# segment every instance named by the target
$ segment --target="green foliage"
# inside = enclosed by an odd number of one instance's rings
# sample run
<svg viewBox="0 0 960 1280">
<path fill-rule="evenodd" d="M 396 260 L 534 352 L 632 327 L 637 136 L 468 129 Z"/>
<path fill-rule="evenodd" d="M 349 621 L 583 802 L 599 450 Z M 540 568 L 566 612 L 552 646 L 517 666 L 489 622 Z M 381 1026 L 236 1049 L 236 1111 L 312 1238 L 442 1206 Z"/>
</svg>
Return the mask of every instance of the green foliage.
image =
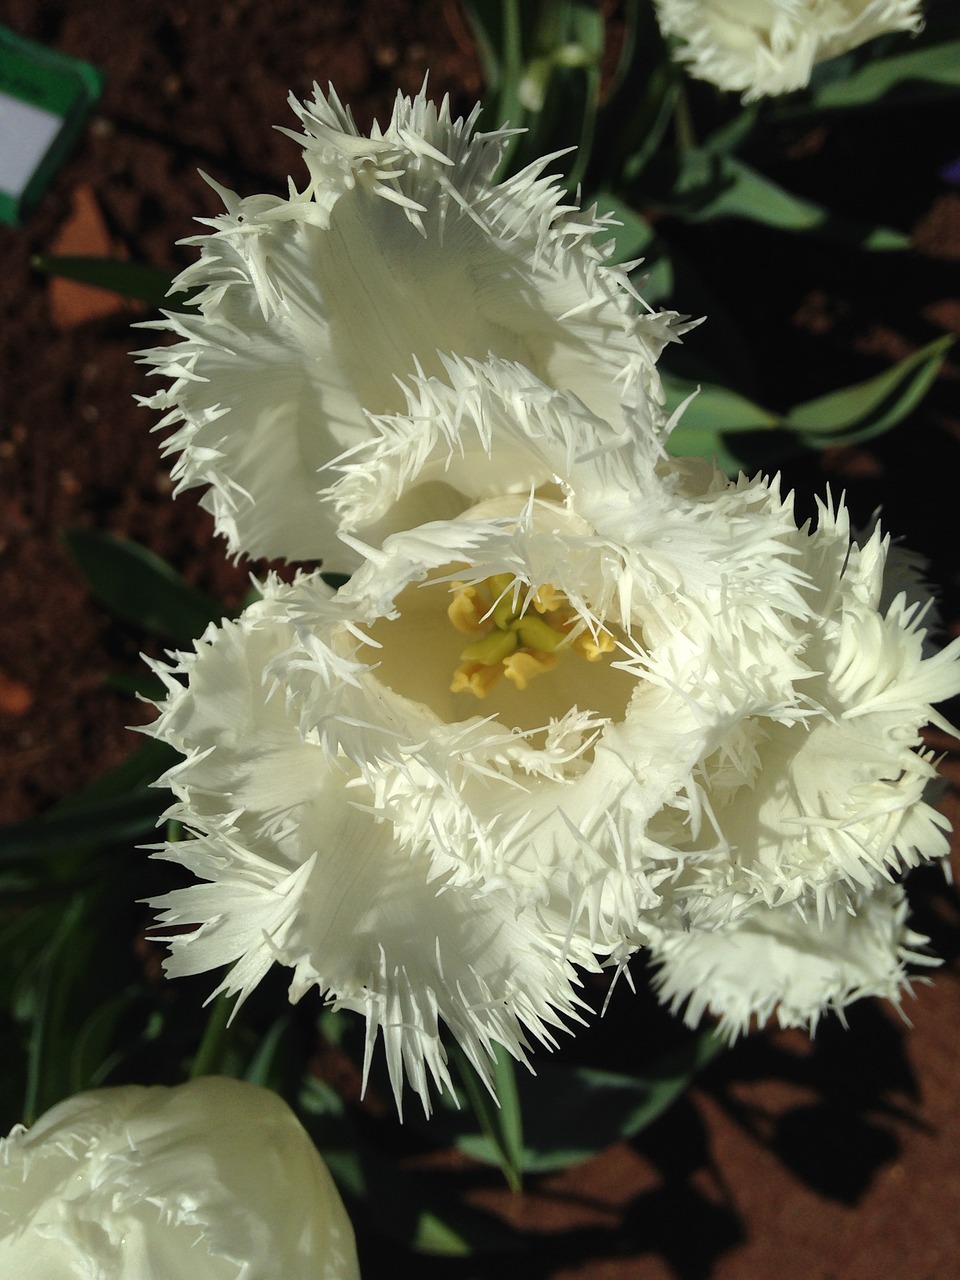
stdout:
<svg viewBox="0 0 960 1280">
<path fill-rule="evenodd" d="M 200 636 L 211 622 L 219 622 L 227 612 L 215 600 L 185 582 L 170 565 L 144 547 L 111 534 L 95 530 L 74 530 L 63 535 L 66 545 L 95 595 L 121 619 L 179 643 L 187 643 Z"/>
<path fill-rule="evenodd" d="M 154 786 L 156 779 L 179 759 L 178 755 L 163 743 L 147 741 L 116 768 L 35 819 L 0 827 L 0 867 L 75 850 L 92 850 L 126 844 L 147 838 L 153 833 L 162 811 L 169 805 L 169 793 Z"/>
<path fill-rule="evenodd" d="M 714 457 L 727 472 L 737 473 L 742 457 L 782 458 L 801 448 L 822 448 L 833 445 L 857 443 L 877 436 L 903 421 L 916 407 L 931 384 L 953 339 L 948 336 L 931 342 L 877 376 L 795 406 L 780 414 L 764 408 L 725 386 L 696 383 L 665 374 L 666 407 L 671 413 L 685 404 L 680 421 L 670 438 L 669 447 L 675 455 Z"/>
<path fill-rule="evenodd" d="M 31 261 L 35 269 L 48 275 L 64 278 L 112 292 L 127 298 L 144 302 L 153 308 L 164 308 L 174 311 L 183 310 L 189 303 L 189 293 L 171 294 L 171 278 L 167 273 L 150 266 L 109 258 L 89 256 L 51 255 L 37 255 Z"/>
<path fill-rule="evenodd" d="M 453 1056 L 471 1108 L 481 1128 L 481 1134 L 477 1138 L 479 1147 L 488 1158 L 491 1153 L 503 1172 L 508 1185 L 513 1190 L 521 1189 L 524 1161 L 523 1124 L 514 1061 L 502 1046 L 496 1046 L 492 1075 L 492 1095 L 488 1090 L 462 1051 L 455 1045 Z"/>
<path fill-rule="evenodd" d="M 960 40 L 946 40 L 932 47 L 909 48 L 904 52 L 869 61 L 847 74 L 815 76 L 813 86 L 805 101 L 787 107 L 784 114 L 804 114 L 853 108 L 883 108 L 929 97 L 940 97 L 960 89 Z"/>
<path fill-rule="evenodd" d="M 798 435 L 807 444 L 816 447 L 844 443 L 855 443 L 875 437 L 902 421 L 919 403 L 931 385 L 954 339 L 947 335 L 919 349 L 883 373 L 862 382 L 793 407 L 784 417 L 783 425 Z"/>
<path fill-rule="evenodd" d="M 710 1031 L 690 1036 L 682 1046 L 634 1076 L 570 1065 L 546 1059 L 536 1064 L 536 1074 L 523 1072 L 513 1086 L 507 1117 L 495 1132 L 481 1119 L 481 1134 L 470 1131 L 470 1117 L 455 1113 L 448 1098 L 442 1121 L 458 1147 L 472 1157 L 505 1168 L 504 1149 L 510 1144 L 510 1186 L 519 1183 L 520 1174 L 542 1174 L 587 1160 L 614 1143 L 634 1137 L 667 1110 L 705 1066 L 723 1049 L 723 1043 Z M 480 1113 L 470 1093 L 474 1114 Z"/>
<path fill-rule="evenodd" d="M 588 0 L 467 0 L 465 7 L 475 34 L 488 86 L 483 115 L 485 127 L 493 128 L 508 124 L 517 131 L 509 142 L 500 173 L 514 172 L 542 156 L 566 151 L 567 183 L 572 189 L 580 182 L 591 152 L 597 108 L 604 35 L 603 20 L 595 5 Z"/>
<path fill-rule="evenodd" d="M 360 1126 L 339 1095 L 315 1076 L 305 1076 L 297 1101 L 298 1113 L 319 1147 L 343 1195 L 351 1202 L 357 1219 L 367 1231 L 395 1241 L 416 1252 L 453 1257 L 515 1249 L 520 1242 L 512 1230 L 489 1215 L 459 1203 L 448 1174 L 432 1174 L 401 1167 L 368 1138 L 369 1126 Z"/>
<path fill-rule="evenodd" d="M 660 161 L 654 176 L 662 194 L 653 194 L 652 203 L 662 211 L 693 222 L 733 217 L 761 223 L 785 232 L 813 232 L 873 251 L 905 250 L 910 246 L 909 236 L 884 226 L 862 226 L 837 217 L 821 205 L 793 194 L 737 157 L 700 148 L 689 148 Z M 628 168 L 626 175 L 629 181 L 634 176 Z"/>
</svg>

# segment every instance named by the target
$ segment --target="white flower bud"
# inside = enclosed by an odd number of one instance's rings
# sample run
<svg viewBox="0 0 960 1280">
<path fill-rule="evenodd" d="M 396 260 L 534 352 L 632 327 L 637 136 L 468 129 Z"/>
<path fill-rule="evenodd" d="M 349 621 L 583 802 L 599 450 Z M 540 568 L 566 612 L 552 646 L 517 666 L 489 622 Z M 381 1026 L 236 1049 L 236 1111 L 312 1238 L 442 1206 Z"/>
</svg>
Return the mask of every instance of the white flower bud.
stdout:
<svg viewBox="0 0 960 1280">
<path fill-rule="evenodd" d="M 83 1093 L 57 1104 L 28 1130 L 19 1125 L 0 1144 L 0 1276 L 30 1280 L 350 1280 L 359 1277 L 352 1228 L 335 1186 L 315 1147 L 286 1104 L 270 1091 L 232 1079 L 205 1077 L 174 1088 L 126 1086 Z"/>
</svg>

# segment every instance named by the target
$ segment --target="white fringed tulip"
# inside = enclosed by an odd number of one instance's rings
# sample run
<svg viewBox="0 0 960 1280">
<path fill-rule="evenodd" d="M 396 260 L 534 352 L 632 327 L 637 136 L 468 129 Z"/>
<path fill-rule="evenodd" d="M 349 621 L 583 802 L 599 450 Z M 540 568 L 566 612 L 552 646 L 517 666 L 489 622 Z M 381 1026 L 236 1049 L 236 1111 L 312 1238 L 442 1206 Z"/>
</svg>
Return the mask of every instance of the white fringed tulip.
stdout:
<svg viewBox="0 0 960 1280">
<path fill-rule="evenodd" d="M 143 353 L 146 363 L 174 383 L 144 403 L 167 412 L 161 425 L 181 424 L 165 446 L 178 456 L 172 473 L 180 488 L 210 486 L 202 499 L 233 552 L 295 560 L 325 559 L 327 569 L 353 568 L 357 559 L 336 537 L 335 515 L 318 493 L 330 483 L 325 468 L 336 456 L 373 436 L 368 415 L 402 411 L 406 398 L 398 380 L 442 372 L 442 352 L 481 359 L 492 355 L 521 360 L 545 384 L 572 392 L 611 423 L 620 419 L 622 401 L 661 394 L 653 362 L 681 327 L 673 313 L 649 314 L 622 271 L 606 265 L 613 242 L 594 243 L 606 222 L 570 202 L 556 178 L 542 176 L 550 156 L 500 184 L 493 180 L 508 132 L 475 133 L 477 113 L 452 121 L 446 100 L 438 110 L 422 93 L 412 100 L 398 96 L 389 125 L 363 138 L 332 90 L 327 98 L 317 90 L 312 103 L 291 102 L 301 121 L 309 181 L 284 199 L 263 195 L 243 199 L 222 190 L 227 212 L 207 222 L 213 232 L 188 242 L 200 246 L 201 259 L 179 276 L 174 288 L 199 290 L 194 307 L 148 326 L 179 336 L 180 342 Z"/>
<path fill-rule="evenodd" d="M 922 24 L 920 0 L 654 0 L 661 31 L 682 41 L 677 55 L 695 77 L 712 83 L 722 89 L 741 92 L 745 101 L 785 93 L 808 85 L 814 65 L 850 50 L 879 35 L 900 30 L 918 31 Z"/>
<path fill-rule="evenodd" d="M 315 1147 L 286 1104 L 273 1092 L 231 1079 L 207 1077 L 174 1088 L 129 1086 L 83 1093 L 56 1105 L 27 1130 L 18 1125 L 0 1144 L 0 1274 L 12 1280 L 269 1280 L 359 1280 L 352 1228 L 334 1184 Z"/>
<path fill-rule="evenodd" d="M 711 930 L 667 931 L 650 949 L 657 970 L 653 985 L 674 1014 L 684 1007 L 684 1022 L 694 1028 L 706 1012 L 719 1020 L 719 1031 L 731 1040 L 746 1032 L 752 1023 L 762 1026 L 775 1015 L 781 1027 L 804 1027 L 813 1033 L 822 1015 L 833 1012 L 842 1017 L 846 1005 L 868 996 L 884 997 L 899 1007 L 903 989 L 910 990 L 905 966 L 938 964 L 921 950 L 929 940 L 906 927 L 907 905 L 901 886 L 886 884 L 860 894 L 849 911 L 818 921 L 813 902 L 807 915 L 793 907 L 754 906 L 732 922 Z"/>
<path fill-rule="evenodd" d="M 541 493 L 540 522 L 564 508 L 566 568 L 509 562 L 525 583 L 555 572 L 569 598 L 586 602 L 583 625 L 596 628 L 613 618 L 620 649 L 611 669 L 630 669 L 641 679 L 619 730 L 615 716 L 598 740 L 596 756 L 613 741 L 648 797 L 641 810 L 650 818 L 652 800 L 676 794 L 644 831 L 621 832 L 634 854 L 654 840 L 682 858 L 674 881 L 688 919 L 722 921 L 753 899 L 771 904 L 815 893 L 821 912 L 842 906 L 846 890 L 945 853 L 944 822 L 921 798 L 935 767 L 917 747 L 934 705 L 960 690 L 957 642 L 940 654 L 930 648 L 923 625 L 929 601 L 910 556 L 891 550 L 879 530 L 853 542 L 846 512 L 822 506 L 816 529 L 796 529 L 791 507 L 765 482 L 731 484 L 706 464 L 670 462 L 661 452 L 656 415 L 621 432 L 598 420 L 572 399 L 536 385 L 520 366 L 447 361 L 444 381 L 421 379 L 409 390 L 407 414 L 377 420 L 378 436 L 341 464 L 342 476 L 330 490 L 345 523 L 382 537 L 433 504 L 454 512 L 491 511 L 494 493 Z M 588 572 L 582 551 L 592 537 L 603 549 L 592 585 L 569 577 Z M 541 704 L 542 721 L 565 714 L 569 703 Z M 641 766 L 655 740 L 658 767 Z"/>
<path fill-rule="evenodd" d="M 264 584 L 264 599 L 235 622 L 211 629 L 177 667 L 159 669 L 171 692 L 152 731 L 187 757 L 165 777 L 180 801 L 171 811 L 197 837 L 165 848 L 204 882 L 161 898 L 162 922 L 176 926 L 168 972 L 183 975 L 232 964 L 222 989 L 246 995 L 276 959 L 292 968 L 291 999 L 313 987 L 367 1017 L 367 1060 L 380 1031 L 396 1093 L 405 1073 L 426 1104 L 429 1081 L 448 1082 L 438 1024 L 445 1023 L 483 1075 L 493 1042 L 522 1058 L 527 1031 L 543 1044 L 578 1008 L 573 967 L 620 961 L 667 931 L 720 929 L 759 907 L 815 912 L 824 921 L 856 908 L 864 888 L 945 852 L 944 821 L 922 798 L 934 766 L 918 746 L 933 705 L 960 690 L 959 643 L 925 658 L 920 593 L 885 595 L 886 543 L 878 531 L 852 542 L 846 513 L 823 507 L 816 529 L 797 529 L 790 504 L 765 480 L 730 482 L 707 464 L 669 460 L 654 428 L 611 427 L 571 396 L 538 383 L 519 365 L 446 360 L 443 378 L 419 378 L 408 388 L 408 412 L 376 420 L 377 436 L 342 464 L 330 498 L 351 524 L 376 527 L 382 548 L 353 544 L 366 562 L 335 595 L 317 575 Z M 456 516 L 402 529 L 420 506 L 442 502 Z"/>
</svg>

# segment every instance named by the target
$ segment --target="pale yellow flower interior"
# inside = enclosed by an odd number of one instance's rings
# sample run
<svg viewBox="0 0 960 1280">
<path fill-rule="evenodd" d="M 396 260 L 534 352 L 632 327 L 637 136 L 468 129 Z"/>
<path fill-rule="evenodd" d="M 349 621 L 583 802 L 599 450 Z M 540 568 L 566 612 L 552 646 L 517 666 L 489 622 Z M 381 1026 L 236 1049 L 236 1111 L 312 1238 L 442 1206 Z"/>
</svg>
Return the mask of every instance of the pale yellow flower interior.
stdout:
<svg viewBox="0 0 960 1280">
<path fill-rule="evenodd" d="M 563 593 L 548 583 L 534 589 L 505 573 L 470 584 L 442 573 L 425 584 L 408 586 L 397 599 L 398 616 L 378 621 L 366 632 L 378 649 L 368 660 L 377 662 L 377 678 L 396 692 L 430 708 L 444 721 L 453 722 L 479 714 L 490 715 L 508 727 L 533 732 L 575 708 L 616 722 L 623 719 L 637 679 L 614 664 L 626 635 L 618 626 L 587 627 Z"/>
</svg>

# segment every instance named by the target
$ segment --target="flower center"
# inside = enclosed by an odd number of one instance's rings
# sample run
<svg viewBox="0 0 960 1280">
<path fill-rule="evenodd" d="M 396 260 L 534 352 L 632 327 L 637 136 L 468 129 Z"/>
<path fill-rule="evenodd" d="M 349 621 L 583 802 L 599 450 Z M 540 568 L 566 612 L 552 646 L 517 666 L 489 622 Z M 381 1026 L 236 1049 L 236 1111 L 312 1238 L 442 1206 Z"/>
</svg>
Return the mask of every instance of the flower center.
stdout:
<svg viewBox="0 0 960 1280">
<path fill-rule="evenodd" d="M 452 583 L 454 594 L 446 615 L 459 632 L 477 637 L 463 649 L 449 691 L 468 691 L 483 699 L 504 675 L 519 690 L 525 690 L 530 681 L 557 666 L 562 650 L 569 650 L 594 663 L 616 646 L 610 633 L 600 628 L 594 635 L 582 621 L 564 593 L 547 583 L 532 592 L 511 574 L 496 574 L 476 584 Z"/>
</svg>

